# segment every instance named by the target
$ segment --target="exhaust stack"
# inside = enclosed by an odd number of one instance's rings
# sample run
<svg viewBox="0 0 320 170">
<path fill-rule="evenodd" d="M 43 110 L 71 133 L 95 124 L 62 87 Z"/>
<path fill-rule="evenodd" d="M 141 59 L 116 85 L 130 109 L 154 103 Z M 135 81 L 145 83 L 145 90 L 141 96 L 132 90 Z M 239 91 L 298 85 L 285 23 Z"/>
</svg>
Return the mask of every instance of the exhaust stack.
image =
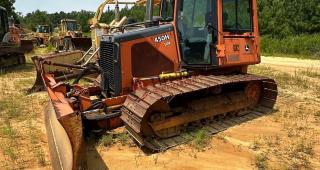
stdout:
<svg viewBox="0 0 320 170">
<path fill-rule="evenodd" d="M 149 27 L 153 25 L 153 9 L 154 1 L 152 0 L 147 0 L 146 7 L 146 27 Z"/>
</svg>

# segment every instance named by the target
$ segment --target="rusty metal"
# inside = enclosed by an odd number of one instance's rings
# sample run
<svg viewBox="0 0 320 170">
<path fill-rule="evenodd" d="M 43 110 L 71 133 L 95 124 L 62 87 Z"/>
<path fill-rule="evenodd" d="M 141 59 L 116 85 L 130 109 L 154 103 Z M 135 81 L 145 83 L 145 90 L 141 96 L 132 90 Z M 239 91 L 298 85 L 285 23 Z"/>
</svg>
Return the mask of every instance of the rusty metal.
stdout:
<svg viewBox="0 0 320 170">
<path fill-rule="evenodd" d="M 25 56 L 24 54 L 20 47 L 19 48 L 16 44 L 8 43 L 1 43 L 0 41 L 0 68 L 4 68 L 27 63 L 26 62 Z"/>
<path fill-rule="evenodd" d="M 238 75 L 225 75 L 218 76 L 210 75 L 206 76 L 202 75 L 179 80 L 170 81 L 150 86 L 141 87 L 128 96 L 122 109 L 122 114 L 121 119 L 125 122 L 127 131 L 137 140 L 140 145 L 148 147 L 148 148 L 158 150 L 159 146 L 152 145 L 147 140 L 165 140 L 160 137 L 172 137 L 176 132 L 177 127 L 185 125 L 191 122 L 195 122 L 214 116 L 222 114 L 223 115 L 231 112 L 251 109 L 255 110 L 260 107 L 267 108 L 268 112 L 272 109 L 276 101 L 277 95 L 277 86 L 274 80 L 264 77 L 247 74 L 242 74 Z M 172 111 L 169 105 L 172 105 L 172 100 L 182 95 L 197 93 L 204 90 L 215 91 L 217 87 L 221 88 L 234 85 L 237 86 L 240 84 L 247 84 L 250 89 L 261 89 L 260 92 L 254 93 L 246 88 L 238 94 L 222 94 L 215 99 L 214 96 L 210 97 L 212 101 L 216 102 L 217 106 L 213 107 L 211 112 L 206 112 L 199 114 L 193 112 L 182 114 L 178 116 L 174 116 L 167 119 L 156 122 L 150 122 L 150 114 L 155 113 L 168 113 Z M 157 134 L 157 132 L 162 131 L 167 129 L 167 135 Z M 201 99 L 194 104 L 194 106 L 201 105 Z M 261 110 L 261 114 L 268 113 Z M 198 111 L 194 107 L 192 110 Z M 230 98 L 230 100 L 224 99 L 225 98 Z M 222 103 L 227 101 L 227 104 Z"/>
<path fill-rule="evenodd" d="M 35 66 L 36 70 L 36 80 L 33 86 L 29 91 L 32 92 L 41 91 L 45 89 L 44 86 L 41 75 L 42 72 L 47 73 L 53 74 L 55 77 L 59 77 L 57 81 L 62 79 L 69 78 L 77 77 L 80 73 L 83 68 L 80 66 L 76 65 L 76 62 L 82 57 L 83 53 L 82 51 L 76 50 L 77 51 L 67 52 L 59 52 L 53 53 L 43 56 L 36 56 L 32 57 L 32 60 Z M 43 63 L 59 63 L 59 64 L 48 66 L 43 65 Z M 69 66 L 73 68 L 69 68 L 66 66 Z M 74 68 L 76 69 L 71 69 Z"/>
</svg>

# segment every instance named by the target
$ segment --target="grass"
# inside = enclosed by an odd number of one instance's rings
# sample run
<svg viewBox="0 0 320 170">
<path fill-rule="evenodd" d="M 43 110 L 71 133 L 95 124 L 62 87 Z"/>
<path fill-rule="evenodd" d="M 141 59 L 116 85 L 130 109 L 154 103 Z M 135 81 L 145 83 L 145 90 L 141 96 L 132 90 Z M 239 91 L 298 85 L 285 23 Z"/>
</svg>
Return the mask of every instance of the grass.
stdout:
<svg viewBox="0 0 320 170">
<path fill-rule="evenodd" d="M 267 154 L 262 153 L 257 155 L 256 154 L 255 162 L 255 166 L 260 170 L 262 170 L 267 169 L 268 165 L 267 160 L 268 159 L 266 155 Z"/>
<path fill-rule="evenodd" d="M 107 147 L 108 146 L 112 145 L 114 142 L 113 135 L 111 134 L 105 134 L 107 135 L 103 135 L 99 141 L 99 144 Z"/>
<path fill-rule="evenodd" d="M 293 74 L 291 74 L 283 72 L 279 72 L 274 69 L 270 67 L 258 65 L 259 66 L 255 66 L 249 67 L 249 72 L 253 73 L 254 74 L 261 75 L 269 77 L 274 78 L 280 88 L 281 89 L 294 91 L 292 89 L 302 92 L 310 91 L 314 94 L 320 96 L 320 92 L 319 91 L 320 87 L 317 82 L 312 82 L 308 80 L 305 76 L 298 71 L 297 71 Z"/>
<path fill-rule="evenodd" d="M 281 56 L 281 54 L 287 56 L 285 57 L 292 56 L 298 58 L 320 59 L 320 34 L 315 34 L 311 35 L 304 35 L 290 36 L 286 38 L 282 39 L 277 39 L 266 36 L 262 37 L 261 40 L 261 50 L 264 55 L 274 55 Z"/>
<path fill-rule="evenodd" d="M 120 143 L 124 146 L 125 145 L 129 145 L 130 143 L 130 138 L 128 134 L 126 133 L 122 133 L 118 135 L 117 138 Z"/>
<path fill-rule="evenodd" d="M 14 169 L 37 168 L 47 166 L 46 156 L 42 147 L 45 147 L 41 141 L 42 131 L 37 123 L 41 119 L 43 106 L 46 102 L 45 94 L 44 92 L 32 94 L 27 94 L 27 89 L 32 86 L 35 78 L 35 74 L 32 62 L 30 58 L 34 55 L 47 52 L 47 49 L 36 49 L 37 54 L 27 54 L 27 64 L 0 71 L 0 77 L 0 143 L 4 145 L 0 147 L 1 152 L 8 157 L 6 158 L 0 158 L 0 167 L 3 169 Z"/>
<path fill-rule="evenodd" d="M 1 125 L 0 129 L 0 133 L 2 137 L 5 137 L 11 139 L 15 139 L 17 135 L 17 133 L 12 127 L 10 123 L 10 121 L 6 121 L 3 125 Z"/>
<path fill-rule="evenodd" d="M 320 78 L 320 72 L 312 68 L 308 68 L 305 70 L 301 70 L 300 69 L 299 74 L 307 76 L 313 78 Z"/>
<path fill-rule="evenodd" d="M 16 161 L 18 159 L 18 155 L 16 150 L 12 147 L 10 146 L 8 146 L 4 148 L 3 151 L 4 155 L 10 156 L 9 157 L 12 161 Z"/>
<path fill-rule="evenodd" d="M 199 129 L 196 133 L 194 138 L 192 142 L 192 145 L 199 151 L 203 151 L 207 149 L 205 148 L 208 148 L 210 140 L 210 135 L 208 135 L 206 131 L 204 130 L 206 129 Z"/>
<path fill-rule="evenodd" d="M 278 135 L 266 135 L 259 138 L 259 140 L 255 140 L 251 148 L 252 149 L 260 154 L 256 155 L 255 164 L 258 169 L 312 169 L 312 162 L 316 161 L 315 152 L 315 142 L 317 138 L 314 127 L 314 118 L 320 117 L 320 111 L 316 111 L 314 107 L 319 107 L 315 104 L 316 96 L 312 95 L 316 94 L 320 97 L 320 88 L 318 84 L 319 74 L 318 70 L 310 68 L 303 70 L 298 70 L 291 74 L 278 71 L 270 67 L 258 65 L 250 68 L 250 73 L 257 74 L 273 78 L 276 80 L 280 94 L 279 98 L 280 102 L 277 107 L 281 109 L 272 115 L 271 120 L 282 127 Z M 313 99 L 307 102 L 305 97 L 301 98 L 301 93 L 312 94 L 306 97 Z M 288 93 L 293 93 L 296 95 L 285 95 Z M 282 103 L 281 104 L 281 100 L 286 102 Z"/>
</svg>

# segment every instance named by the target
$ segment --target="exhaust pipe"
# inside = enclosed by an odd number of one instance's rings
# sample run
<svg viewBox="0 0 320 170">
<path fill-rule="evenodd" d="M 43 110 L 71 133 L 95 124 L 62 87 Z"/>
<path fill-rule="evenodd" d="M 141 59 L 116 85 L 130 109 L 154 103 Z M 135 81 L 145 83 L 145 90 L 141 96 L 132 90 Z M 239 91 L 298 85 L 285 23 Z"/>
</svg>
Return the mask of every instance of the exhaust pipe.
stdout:
<svg viewBox="0 0 320 170">
<path fill-rule="evenodd" d="M 150 27 L 153 26 L 153 9 L 154 1 L 152 0 L 147 0 L 146 7 L 146 27 Z"/>
</svg>

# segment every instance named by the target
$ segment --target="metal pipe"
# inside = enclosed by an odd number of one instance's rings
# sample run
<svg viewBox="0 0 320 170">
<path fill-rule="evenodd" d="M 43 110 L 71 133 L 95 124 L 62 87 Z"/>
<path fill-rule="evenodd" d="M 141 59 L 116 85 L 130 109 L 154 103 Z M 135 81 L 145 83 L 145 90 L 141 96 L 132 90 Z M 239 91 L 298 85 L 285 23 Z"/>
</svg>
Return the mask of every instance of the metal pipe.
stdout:
<svg viewBox="0 0 320 170">
<path fill-rule="evenodd" d="M 153 7 L 154 1 L 152 0 L 147 0 L 146 7 L 146 21 L 148 22 L 152 22 L 153 20 Z"/>
<path fill-rule="evenodd" d="M 43 64 L 51 65 L 55 66 L 66 67 L 78 69 L 85 69 L 85 68 L 78 65 L 69 64 L 57 63 L 49 61 L 44 61 Z"/>
<path fill-rule="evenodd" d="M 115 21 L 118 22 L 120 21 L 120 12 L 119 7 L 118 0 L 116 0 L 115 3 Z"/>
</svg>

